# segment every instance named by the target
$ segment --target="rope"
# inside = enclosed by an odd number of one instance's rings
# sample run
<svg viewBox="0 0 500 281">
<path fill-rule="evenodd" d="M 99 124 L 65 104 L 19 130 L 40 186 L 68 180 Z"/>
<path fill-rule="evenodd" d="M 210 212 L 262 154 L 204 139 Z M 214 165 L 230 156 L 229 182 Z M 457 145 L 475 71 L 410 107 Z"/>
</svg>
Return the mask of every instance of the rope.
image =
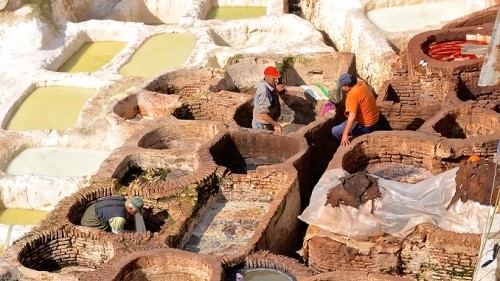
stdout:
<svg viewBox="0 0 500 281">
<path fill-rule="evenodd" d="M 473 276 L 473 280 L 479 281 L 484 278 L 476 279 L 479 269 L 481 265 L 480 261 L 483 256 L 484 249 L 487 241 L 490 234 L 494 216 L 495 216 L 495 212 L 500 200 L 500 188 L 497 194 L 497 199 L 493 208 L 488 209 L 488 214 L 487 221 L 482 235 L 482 239 L 479 252 L 478 259 Z M 489 204 L 491 206 L 492 200 L 492 196 L 494 191 L 496 179 L 497 172 L 498 162 L 500 162 L 500 139 L 497 146 L 496 155 L 494 159 L 495 163 L 493 179 L 490 195 Z M 492 213 L 490 217 L 490 214 L 491 209 L 493 210 L 493 215 Z"/>
</svg>

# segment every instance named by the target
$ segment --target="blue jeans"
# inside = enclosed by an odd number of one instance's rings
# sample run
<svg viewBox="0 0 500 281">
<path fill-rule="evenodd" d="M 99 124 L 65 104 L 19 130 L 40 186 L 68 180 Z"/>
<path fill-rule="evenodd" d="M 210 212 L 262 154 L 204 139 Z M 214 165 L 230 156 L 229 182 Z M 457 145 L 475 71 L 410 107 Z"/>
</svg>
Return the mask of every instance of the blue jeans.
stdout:
<svg viewBox="0 0 500 281">
<path fill-rule="evenodd" d="M 260 123 L 254 120 L 252 120 L 252 128 L 261 129 L 269 130 L 273 131 L 274 130 L 274 126 L 270 124 L 266 124 Z"/>
<path fill-rule="evenodd" d="M 373 132 L 377 129 L 377 122 L 373 125 L 369 126 L 363 126 L 356 122 L 355 122 L 348 135 L 357 136 Z M 333 136 L 339 141 L 342 139 L 342 136 L 346 126 L 347 122 L 347 120 L 342 123 L 338 125 L 333 127 L 331 131 Z"/>
</svg>

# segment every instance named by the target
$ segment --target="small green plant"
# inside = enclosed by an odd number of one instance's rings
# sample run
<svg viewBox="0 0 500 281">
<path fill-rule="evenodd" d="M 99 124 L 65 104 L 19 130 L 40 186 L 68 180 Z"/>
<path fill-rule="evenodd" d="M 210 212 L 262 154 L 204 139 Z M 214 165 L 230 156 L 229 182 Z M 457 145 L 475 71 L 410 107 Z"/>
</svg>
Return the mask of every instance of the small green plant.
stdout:
<svg viewBox="0 0 500 281">
<path fill-rule="evenodd" d="M 292 56 L 285 56 L 282 61 L 283 62 L 277 62 L 275 65 L 276 69 L 280 72 L 284 80 L 283 81 L 284 84 L 286 84 L 286 72 L 288 69 L 292 69 L 295 63 L 296 59 L 296 58 Z"/>
<path fill-rule="evenodd" d="M 32 8 L 33 14 L 34 16 L 39 18 L 50 25 L 55 28 L 56 26 L 54 19 L 53 20 L 52 0 L 21 0 L 21 4 L 29 6 Z"/>
<path fill-rule="evenodd" d="M 239 63 L 240 60 L 243 59 L 243 55 L 242 54 L 238 54 L 233 56 L 228 59 L 228 63 L 226 64 L 231 65 L 233 65 Z"/>
</svg>

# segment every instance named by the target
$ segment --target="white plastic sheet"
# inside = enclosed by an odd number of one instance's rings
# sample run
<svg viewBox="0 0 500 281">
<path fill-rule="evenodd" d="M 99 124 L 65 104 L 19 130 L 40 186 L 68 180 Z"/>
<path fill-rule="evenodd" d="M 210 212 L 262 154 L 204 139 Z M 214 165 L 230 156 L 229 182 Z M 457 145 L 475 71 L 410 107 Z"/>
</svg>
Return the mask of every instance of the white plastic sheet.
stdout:
<svg viewBox="0 0 500 281">
<path fill-rule="evenodd" d="M 460 233 L 482 233 L 487 219 L 488 211 L 490 207 L 481 205 L 476 202 L 468 201 L 464 203 L 459 200 L 448 210 L 446 209 L 455 193 L 455 178 L 458 167 L 415 184 L 410 184 L 378 178 L 379 189 L 382 194 L 380 198 L 365 203 L 358 208 L 342 205 L 338 207 L 325 206 L 328 192 L 340 183 L 340 178 L 350 175 L 345 171 L 340 169 L 335 169 L 326 171 L 313 190 L 311 197 L 310 204 L 298 218 L 310 225 L 314 225 L 328 231 L 360 240 L 365 240 L 373 236 L 386 233 L 399 237 L 404 237 L 413 231 L 414 227 L 422 223 L 432 223 L 443 229 Z"/>
</svg>

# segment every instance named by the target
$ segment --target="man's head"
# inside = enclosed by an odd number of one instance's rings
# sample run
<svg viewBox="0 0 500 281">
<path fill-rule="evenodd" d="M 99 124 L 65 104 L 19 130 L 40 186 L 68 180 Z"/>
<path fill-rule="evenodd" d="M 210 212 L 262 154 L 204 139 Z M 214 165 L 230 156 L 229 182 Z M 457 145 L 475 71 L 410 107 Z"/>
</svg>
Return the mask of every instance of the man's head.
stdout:
<svg viewBox="0 0 500 281">
<path fill-rule="evenodd" d="M 268 66 L 264 71 L 264 80 L 269 84 L 274 85 L 279 77 L 281 77 L 281 75 L 274 66 Z"/>
<path fill-rule="evenodd" d="M 357 82 L 357 78 L 348 73 L 344 73 L 340 75 L 339 80 L 339 85 L 341 86 L 342 90 L 348 92 Z"/>
<path fill-rule="evenodd" d="M 144 203 L 141 197 L 137 196 L 133 196 L 133 197 L 127 200 L 125 204 L 126 209 L 129 214 L 132 215 L 133 215 L 140 212 L 142 209 L 144 205 Z"/>
</svg>

